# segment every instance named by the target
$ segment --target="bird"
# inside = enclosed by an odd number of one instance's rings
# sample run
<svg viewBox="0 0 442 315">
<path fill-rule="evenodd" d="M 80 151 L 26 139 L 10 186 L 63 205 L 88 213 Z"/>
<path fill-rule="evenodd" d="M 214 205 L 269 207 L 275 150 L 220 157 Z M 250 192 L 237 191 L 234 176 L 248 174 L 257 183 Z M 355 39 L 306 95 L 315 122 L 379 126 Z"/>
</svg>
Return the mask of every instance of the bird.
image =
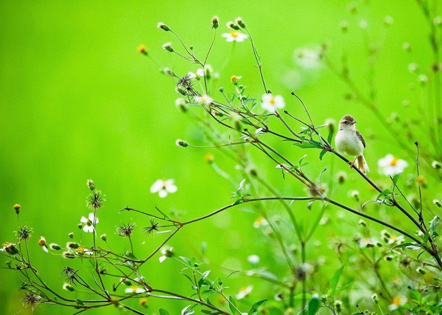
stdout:
<svg viewBox="0 0 442 315">
<path fill-rule="evenodd" d="M 349 163 L 351 168 L 356 164 L 360 171 L 365 174 L 370 170 L 366 162 L 365 158 L 363 154 L 366 144 L 364 139 L 362 135 L 357 131 L 355 126 L 356 120 L 350 115 L 346 115 L 339 121 L 339 129 L 336 135 L 335 139 L 335 143 L 337 148 L 339 152 L 350 155 L 355 157 L 354 161 Z"/>
</svg>

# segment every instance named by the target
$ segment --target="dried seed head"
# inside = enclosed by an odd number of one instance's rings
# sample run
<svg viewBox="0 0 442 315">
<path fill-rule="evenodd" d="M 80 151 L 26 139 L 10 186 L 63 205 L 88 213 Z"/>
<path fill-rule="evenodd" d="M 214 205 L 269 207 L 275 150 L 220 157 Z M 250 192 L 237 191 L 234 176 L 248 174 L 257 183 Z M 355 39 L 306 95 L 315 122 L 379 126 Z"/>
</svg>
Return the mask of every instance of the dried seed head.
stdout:
<svg viewBox="0 0 442 315">
<path fill-rule="evenodd" d="M 242 28 L 246 28 L 246 24 L 244 22 L 241 17 L 239 17 L 235 19 L 235 23 L 240 27 Z"/>
<path fill-rule="evenodd" d="M 211 22 L 212 20 L 212 27 L 213 29 L 217 29 L 219 25 L 219 18 L 217 16 L 213 16 Z"/>
<path fill-rule="evenodd" d="M 170 31 L 170 28 L 168 26 L 161 22 L 160 21 L 157 25 L 157 29 L 158 28 L 165 31 Z"/>
<path fill-rule="evenodd" d="M 52 250 L 60 250 L 61 248 L 58 244 L 54 243 L 50 243 L 49 246 Z"/>
<path fill-rule="evenodd" d="M 13 208 L 17 214 L 19 214 L 21 206 L 20 204 L 15 204 L 13 207 Z"/>
<path fill-rule="evenodd" d="M 68 251 L 64 251 L 62 254 L 62 257 L 66 259 L 74 259 L 75 257 L 75 256 L 72 252 Z"/>
<path fill-rule="evenodd" d="M 185 141 L 181 139 L 177 139 L 175 143 L 177 146 L 182 147 L 188 147 L 188 142 Z"/>
<path fill-rule="evenodd" d="M 226 23 L 226 26 L 229 28 L 236 30 L 240 30 L 240 27 L 233 22 L 231 21 L 230 21 Z"/>
</svg>

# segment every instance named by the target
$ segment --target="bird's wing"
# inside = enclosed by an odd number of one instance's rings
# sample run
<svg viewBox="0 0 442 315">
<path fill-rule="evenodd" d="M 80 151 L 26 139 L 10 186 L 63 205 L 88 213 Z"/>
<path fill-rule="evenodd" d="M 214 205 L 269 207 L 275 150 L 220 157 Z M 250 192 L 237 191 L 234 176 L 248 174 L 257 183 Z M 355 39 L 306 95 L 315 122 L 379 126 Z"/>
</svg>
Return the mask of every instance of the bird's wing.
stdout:
<svg viewBox="0 0 442 315">
<path fill-rule="evenodd" d="M 365 141 L 362 135 L 357 131 L 356 130 L 356 135 L 358 138 L 362 143 L 365 149 L 366 145 Z"/>
</svg>

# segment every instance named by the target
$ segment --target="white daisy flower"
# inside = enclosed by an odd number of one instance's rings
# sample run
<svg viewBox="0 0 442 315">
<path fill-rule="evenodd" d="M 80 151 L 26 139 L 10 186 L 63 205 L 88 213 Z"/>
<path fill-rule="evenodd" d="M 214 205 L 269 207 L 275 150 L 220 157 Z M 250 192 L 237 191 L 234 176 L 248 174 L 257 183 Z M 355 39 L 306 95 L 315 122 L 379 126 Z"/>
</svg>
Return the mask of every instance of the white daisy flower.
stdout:
<svg viewBox="0 0 442 315">
<path fill-rule="evenodd" d="M 42 248 L 45 252 L 49 252 L 48 249 L 46 241 L 44 237 L 42 236 L 41 236 L 38 242 L 38 245 L 42 247 Z"/>
<path fill-rule="evenodd" d="M 80 221 L 84 224 L 83 229 L 84 232 L 88 232 L 90 233 L 94 232 L 94 225 L 95 225 L 99 222 L 98 218 L 94 216 L 94 213 L 89 213 L 88 218 L 87 218 L 83 216 Z"/>
<path fill-rule="evenodd" d="M 226 41 L 229 42 L 243 42 L 247 37 L 247 35 L 243 33 L 236 31 L 230 31 L 232 32 L 222 34 L 222 37 L 226 38 Z"/>
<path fill-rule="evenodd" d="M 93 253 L 94 252 L 90 250 L 81 246 L 80 247 L 76 249 L 76 253 L 79 255 L 92 255 Z"/>
<path fill-rule="evenodd" d="M 163 180 L 159 179 L 151 186 L 150 191 L 152 193 L 158 193 L 160 198 L 165 198 L 168 194 L 169 193 L 175 193 L 178 189 L 176 185 L 174 185 L 174 181 L 173 179 Z"/>
<path fill-rule="evenodd" d="M 169 247 L 171 248 L 164 249 L 161 251 L 162 255 L 162 256 L 159 257 L 159 261 L 160 263 L 164 262 L 167 258 L 169 258 L 173 256 L 173 247 Z"/>
<path fill-rule="evenodd" d="M 253 286 L 250 285 L 246 287 L 242 287 L 238 293 L 236 295 L 236 299 L 242 299 L 249 295 L 253 289 Z"/>
<path fill-rule="evenodd" d="M 248 262 L 252 264 L 253 265 L 257 265 L 259 263 L 260 259 L 258 255 L 251 255 L 249 256 L 248 257 Z"/>
<path fill-rule="evenodd" d="M 191 79 L 199 79 L 205 76 L 208 77 L 213 73 L 213 69 L 211 65 L 208 64 L 203 67 L 205 68 L 196 69 L 198 70 L 194 73 L 192 72 L 188 72 L 187 76 Z"/>
<path fill-rule="evenodd" d="M 279 108 L 283 108 L 285 107 L 285 103 L 283 97 L 278 95 L 274 96 L 270 93 L 266 94 L 264 94 L 262 98 L 262 108 L 263 108 L 272 113 L 273 113 Z"/>
<path fill-rule="evenodd" d="M 145 293 L 146 291 L 146 290 L 140 287 L 133 285 L 125 289 L 125 293 Z"/>
<path fill-rule="evenodd" d="M 395 244 L 399 245 L 405 242 L 405 239 L 403 235 L 398 235 L 400 236 L 395 235 L 391 235 L 388 239 L 388 244 Z"/>
<path fill-rule="evenodd" d="M 268 222 L 265 218 L 261 217 L 258 218 L 254 221 L 253 226 L 255 228 L 259 228 L 263 226 L 268 226 Z"/>
<path fill-rule="evenodd" d="M 300 49 L 296 49 L 294 53 L 295 57 L 295 62 L 301 67 L 307 69 L 313 69 L 318 68 L 322 66 L 321 61 L 321 54 L 319 48 L 314 49 L 306 48 L 298 48 Z"/>
<path fill-rule="evenodd" d="M 402 173 L 404 170 L 408 165 L 408 163 L 404 160 L 402 160 L 396 157 L 391 154 L 388 154 L 388 155 L 378 161 L 378 165 L 381 173 L 387 176 L 394 176 L 394 175 Z"/>
<path fill-rule="evenodd" d="M 205 105 L 209 105 L 212 103 L 213 99 L 210 97 L 206 95 L 203 95 L 199 96 L 195 96 L 195 101 L 199 104 Z"/>
<path fill-rule="evenodd" d="M 393 311 L 397 309 L 401 306 L 407 303 L 407 299 L 404 297 L 398 296 L 394 296 L 391 302 L 391 303 L 388 308 L 389 308 L 390 311 Z"/>
</svg>

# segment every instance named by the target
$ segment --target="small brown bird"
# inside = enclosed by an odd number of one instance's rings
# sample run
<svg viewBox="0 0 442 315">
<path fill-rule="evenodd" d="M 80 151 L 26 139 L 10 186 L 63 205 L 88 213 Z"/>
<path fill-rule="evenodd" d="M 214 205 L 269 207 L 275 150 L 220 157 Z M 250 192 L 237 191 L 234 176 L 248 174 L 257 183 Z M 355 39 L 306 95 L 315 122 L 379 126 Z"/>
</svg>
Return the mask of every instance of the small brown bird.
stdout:
<svg viewBox="0 0 442 315">
<path fill-rule="evenodd" d="M 352 116 L 346 114 L 341 120 L 339 124 L 339 129 L 337 134 L 335 140 L 336 145 L 339 152 L 350 155 L 355 157 L 354 161 L 350 163 L 351 167 L 356 163 L 356 165 L 364 174 L 368 172 L 369 168 L 363 155 L 364 150 L 366 146 L 364 139 L 361 134 L 357 131 L 355 127 L 356 121 Z"/>
</svg>

